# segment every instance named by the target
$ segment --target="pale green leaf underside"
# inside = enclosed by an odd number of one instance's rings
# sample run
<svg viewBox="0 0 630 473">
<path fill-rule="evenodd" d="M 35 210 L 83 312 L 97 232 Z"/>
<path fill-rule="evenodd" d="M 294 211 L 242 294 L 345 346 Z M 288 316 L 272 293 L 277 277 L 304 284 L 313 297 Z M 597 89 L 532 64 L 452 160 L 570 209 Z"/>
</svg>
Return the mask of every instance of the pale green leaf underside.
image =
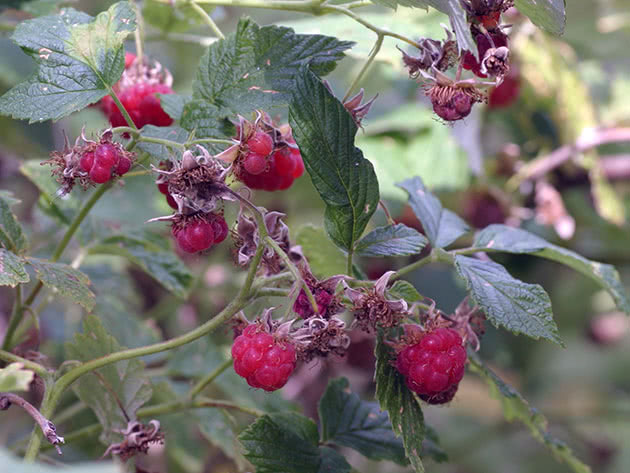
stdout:
<svg viewBox="0 0 630 473">
<path fill-rule="evenodd" d="M 383 227 L 379 227 L 369 233 L 357 242 L 355 249 L 357 255 L 371 257 L 402 256 L 407 256 L 420 253 L 429 241 L 415 229 L 408 227 L 403 224 L 396 224 Z"/>
<path fill-rule="evenodd" d="M 30 78 L 14 87 L 0 98 L 0 113 L 20 119 L 27 119 L 30 123 L 48 120 L 57 120 L 100 100 L 120 77 L 124 67 L 124 55 L 123 42 L 128 33 L 135 30 L 135 12 L 127 2 L 118 2 L 95 18 L 71 8 L 63 9 L 60 14 L 37 18 L 23 22 L 15 29 L 12 39 L 37 62 L 38 69 Z"/>
<path fill-rule="evenodd" d="M 524 14 L 537 26 L 555 35 L 560 35 L 564 33 L 566 23 L 565 0 L 515 0 L 515 4 L 520 13 Z"/>
<path fill-rule="evenodd" d="M 20 363 L 13 363 L 0 370 L 0 392 L 19 391 L 27 391 L 34 377 L 34 372 L 22 369 L 23 365 Z"/>
</svg>

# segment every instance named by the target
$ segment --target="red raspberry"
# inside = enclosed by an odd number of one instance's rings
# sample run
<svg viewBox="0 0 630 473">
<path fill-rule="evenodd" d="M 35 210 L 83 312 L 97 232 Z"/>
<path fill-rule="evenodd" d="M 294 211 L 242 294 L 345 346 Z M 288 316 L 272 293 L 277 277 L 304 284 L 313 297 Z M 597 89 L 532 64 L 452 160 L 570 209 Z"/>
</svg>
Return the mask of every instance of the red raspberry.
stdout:
<svg viewBox="0 0 630 473">
<path fill-rule="evenodd" d="M 213 245 L 215 237 L 212 225 L 205 220 L 199 219 L 188 223 L 177 230 L 174 227 L 172 232 L 180 248 L 187 253 L 194 253 L 208 249 Z"/>
<path fill-rule="evenodd" d="M 110 168 L 110 169 L 118 163 L 119 159 L 119 152 L 113 144 L 109 143 L 104 143 L 97 146 L 94 152 L 94 160 L 96 164 L 103 167 Z"/>
<path fill-rule="evenodd" d="M 128 69 L 136 58 L 136 55 L 132 53 L 128 52 L 126 52 L 125 55 L 125 69 Z"/>
<path fill-rule="evenodd" d="M 159 182 L 161 183 L 157 183 L 157 185 L 159 192 L 165 195 L 169 195 L 168 184 L 167 182 Z"/>
<path fill-rule="evenodd" d="M 178 207 L 177 203 L 171 194 L 167 194 L 166 197 L 167 204 L 172 208 L 176 210 L 178 209 Z"/>
<path fill-rule="evenodd" d="M 257 324 L 249 324 L 235 340 L 232 349 L 232 356 L 234 360 L 234 369 L 237 374 L 246 379 L 248 384 L 255 388 L 261 388 L 267 391 L 274 391 L 284 386 L 295 368 L 296 362 L 296 352 L 294 346 L 289 342 L 275 339 L 272 335 L 261 330 Z"/>
<path fill-rule="evenodd" d="M 509 72 L 500 85 L 491 89 L 488 99 L 488 109 L 495 109 L 509 106 L 517 100 L 520 93 L 520 81 L 518 76 L 514 77 Z"/>
<path fill-rule="evenodd" d="M 264 172 L 267 167 L 267 162 L 264 156 L 260 154 L 253 153 L 249 153 L 243 161 L 243 166 L 248 173 L 255 176 L 260 174 Z"/>
<path fill-rule="evenodd" d="M 276 173 L 281 176 L 291 176 L 291 183 L 293 180 L 293 174 L 296 167 L 296 163 L 293 154 L 289 150 L 289 148 L 284 148 L 284 149 L 277 151 L 273 154 L 273 158 L 275 166 Z"/>
<path fill-rule="evenodd" d="M 127 173 L 130 169 L 132 165 L 132 163 L 130 159 L 126 157 L 122 156 L 121 156 L 118 162 L 118 164 L 116 168 L 116 174 L 120 175 L 121 176 Z"/>
<path fill-rule="evenodd" d="M 87 172 L 89 173 L 94 163 L 94 153 L 90 152 L 86 152 L 81 158 L 79 164 L 82 171 Z"/>
<path fill-rule="evenodd" d="M 467 357 L 461 337 L 454 329 L 439 328 L 424 335 L 418 342 L 403 349 L 398 355 L 395 368 L 406 378 L 408 388 L 427 399 L 446 399 L 446 392 L 456 387 L 463 377 L 465 364 Z"/>
<path fill-rule="evenodd" d="M 111 176 L 111 168 L 99 165 L 100 164 L 96 163 L 92 167 L 89 173 L 90 179 L 94 182 L 98 184 L 102 184 L 110 180 Z"/>
<path fill-rule="evenodd" d="M 254 136 L 247 141 L 247 145 L 252 152 L 262 156 L 267 156 L 272 152 L 273 148 L 273 141 L 271 137 L 266 133 L 259 131 L 254 134 Z"/>
<path fill-rule="evenodd" d="M 304 172 L 305 168 L 299 149 L 291 149 L 291 153 L 294 159 L 296 165 L 295 166 L 293 176 L 296 179 L 302 176 Z"/>
<path fill-rule="evenodd" d="M 172 94 L 173 90 L 168 86 L 161 84 L 151 84 L 139 83 L 125 89 L 119 93 L 119 99 L 131 117 L 135 125 L 140 128 L 148 124 L 159 126 L 168 126 L 172 124 L 173 120 L 162 108 L 157 93 L 164 94 Z M 113 127 L 122 126 L 127 126 L 126 121 L 119 110 L 111 97 L 107 96 L 101 100 L 101 106 Z"/>
<path fill-rule="evenodd" d="M 304 319 L 314 315 L 313 309 L 306 293 L 302 288 L 293 306 L 293 310 Z M 321 316 L 326 316 L 328 308 L 335 296 L 324 289 L 317 289 L 315 290 L 311 289 L 318 307 L 318 311 Z"/>
<path fill-rule="evenodd" d="M 214 244 L 218 244 L 225 240 L 229 232 L 228 226 L 224 218 L 220 215 L 215 214 L 211 220 L 210 223 L 213 229 L 214 235 Z"/>
</svg>

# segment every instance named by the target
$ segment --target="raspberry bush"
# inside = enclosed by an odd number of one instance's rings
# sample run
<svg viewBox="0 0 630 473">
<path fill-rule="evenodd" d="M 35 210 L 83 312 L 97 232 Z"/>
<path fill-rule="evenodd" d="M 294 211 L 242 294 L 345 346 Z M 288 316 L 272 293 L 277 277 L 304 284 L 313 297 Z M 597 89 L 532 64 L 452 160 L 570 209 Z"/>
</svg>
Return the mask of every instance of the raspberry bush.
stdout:
<svg viewBox="0 0 630 473">
<path fill-rule="evenodd" d="M 570 59 L 564 57 L 565 4 L 560 0 L 356 0 L 169 0 L 119 1 L 100 11 L 97 2 L 13 1 L 0 8 L 0 31 L 9 31 L 15 58 L 32 57 L 35 72 L 0 74 L 0 111 L 16 161 L 0 146 L 0 183 L 9 175 L 19 184 L 0 191 L 0 361 L 0 410 L 5 410 L 0 458 L 10 472 L 49 471 L 53 447 L 68 471 L 203 471 L 310 472 L 393 471 L 439 471 L 451 451 L 458 471 L 507 471 L 496 458 L 496 470 L 467 463 L 452 439 L 470 429 L 460 409 L 487 422 L 500 405 L 480 405 L 479 380 L 499 402 L 506 421 L 516 421 L 544 448 L 569 471 L 590 472 L 587 441 L 556 411 L 551 423 L 490 367 L 530 389 L 523 373 L 548 361 L 529 361 L 525 337 L 546 342 L 544 357 L 560 357 L 560 348 L 577 344 L 575 333 L 561 333 L 552 313 L 552 298 L 536 280 L 554 287 L 548 269 L 529 271 L 533 255 L 579 273 L 580 297 L 606 298 L 611 314 L 600 314 L 589 331 L 592 343 L 616 344 L 630 301 L 615 267 L 578 255 L 573 246 L 609 261 L 612 254 L 595 251 L 607 241 L 592 230 L 594 220 L 615 234 L 625 223 L 625 207 L 611 181 L 628 179 L 595 148 L 630 141 L 627 127 L 597 127 L 596 111 Z M 533 471 L 520 450 L 501 446 L 511 471 Z M 591 223 L 570 205 L 586 190 Z M 512 142 L 496 122 L 516 124 Z M 53 123 L 50 128 L 24 128 L 18 121 Z M 481 444 L 478 424 L 469 433 L 476 450 Z M 578 440 L 575 453 L 565 439 Z"/>
</svg>

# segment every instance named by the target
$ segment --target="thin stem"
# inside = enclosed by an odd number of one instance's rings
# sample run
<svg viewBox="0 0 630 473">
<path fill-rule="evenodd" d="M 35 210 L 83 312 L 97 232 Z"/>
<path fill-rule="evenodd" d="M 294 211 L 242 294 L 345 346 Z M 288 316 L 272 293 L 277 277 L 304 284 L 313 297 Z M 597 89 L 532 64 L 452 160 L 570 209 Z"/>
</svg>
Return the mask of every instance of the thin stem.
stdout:
<svg viewBox="0 0 630 473">
<path fill-rule="evenodd" d="M 41 365 L 37 363 L 26 359 L 4 350 L 0 350 L 0 360 L 2 360 L 11 363 L 21 363 L 25 368 L 30 370 L 34 372 L 43 378 L 47 378 L 51 374 L 48 369 Z"/>
<path fill-rule="evenodd" d="M 368 57 L 366 62 L 361 69 L 359 73 L 350 85 L 347 91 L 342 100 L 343 103 L 348 99 L 353 91 L 361 81 L 374 60 L 381 48 L 384 40 L 384 35 L 381 33 L 379 33 L 376 41 Z"/>
<path fill-rule="evenodd" d="M 282 259 L 289 270 L 292 274 L 296 282 L 299 282 L 304 290 L 311 305 L 315 313 L 319 315 L 319 310 L 318 305 L 310 289 L 302 277 L 298 269 L 291 261 L 288 256 L 275 240 L 268 236 L 265 239 L 265 243 L 272 247 L 278 256 Z"/>
<path fill-rule="evenodd" d="M 394 219 L 392 217 L 384 201 L 383 200 L 379 200 L 379 204 L 384 212 L 386 216 L 388 224 L 390 225 L 394 225 L 396 223 Z"/>
<path fill-rule="evenodd" d="M 21 397 L 11 393 L 4 392 L 0 394 L 0 410 L 5 410 L 9 408 L 11 404 L 15 404 L 25 410 L 35 421 L 39 426 L 44 436 L 56 449 L 59 454 L 62 454 L 58 444 L 64 444 L 64 438 L 57 435 L 55 425 L 43 415 L 32 405 Z"/>
<path fill-rule="evenodd" d="M 221 39 L 225 39 L 225 37 L 221 31 L 208 13 L 200 6 L 194 0 L 190 0 L 190 4 L 193 9 L 200 15 L 202 19 L 210 28 L 217 37 Z"/>
<path fill-rule="evenodd" d="M 141 13 L 141 9 L 136 0 L 133 1 L 136 12 L 136 21 L 137 27 L 134 33 L 134 36 L 136 48 L 136 55 L 139 62 L 142 63 L 143 57 L 143 46 L 144 26 L 142 17 Z"/>
<path fill-rule="evenodd" d="M 347 267 L 346 271 L 349 276 L 353 276 L 353 256 L 354 252 L 351 248 L 348 252 L 347 261 Z"/>
<path fill-rule="evenodd" d="M 202 138 L 204 139 L 195 139 L 184 144 L 189 145 L 200 144 L 207 143 L 220 144 L 231 145 L 229 146 L 236 144 L 232 141 L 223 139 L 205 138 Z"/>
<path fill-rule="evenodd" d="M 137 127 L 130 116 L 128 112 L 124 106 L 120 101 L 117 95 L 114 90 L 110 87 L 108 87 L 109 95 L 111 96 L 117 107 L 125 119 L 127 123 L 132 129 L 137 130 Z"/>
<path fill-rule="evenodd" d="M 12 312 L 2 346 L 2 350 L 9 350 L 14 333 L 22 319 L 23 310 L 22 301 L 22 285 L 17 285 L 15 293 L 15 299 Z"/>
<path fill-rule="evenodd" d="M 280 288 L 273 288 L 263 287 L 255 291 L 255 295 L 257 298 L 264 297 L 288 297 L 290 293 L 290 289 Z"/>
<path fill-rule="evenodd" d="M 391 282 L 430 263 L 437 261 L 437 258 L 433 252 L 430 255 L 406 266 L 398 270 L 390 279 Z"/>
<path fill-rule="evenodd" d="M 190 398 L 193 399 L 206 388 L 206 386 L 210 384 L 221 374 L 227 369 L 232 366 L 233 360 L 230 358 L 217 367 L 217 368 L 202 379 L 190 390 L 189 395 Z"/>
</svg>

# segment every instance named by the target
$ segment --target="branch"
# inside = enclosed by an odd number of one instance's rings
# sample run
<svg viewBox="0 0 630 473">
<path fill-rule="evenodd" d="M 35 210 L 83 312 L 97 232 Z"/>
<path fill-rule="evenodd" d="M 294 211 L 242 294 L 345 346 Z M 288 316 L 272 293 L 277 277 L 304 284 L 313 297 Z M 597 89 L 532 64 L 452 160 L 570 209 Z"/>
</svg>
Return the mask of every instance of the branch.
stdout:
<svg viewBox="0 0 630 473">
<path fill-rule="evenodd" d="M 13 403 L 26 411 L 35 421 L 39 426 L 44 436 L 50 444 L 54 446 L 58 453 L 58 454 L 62 454 L 59 444 L 64 444 L 64 438 L 57 435 L 56 429 L 55 425 L 39 412 L 35 407 L 25 400 L 15 394 L 3 392 L 4 393 L 0 393 L 0 410 L 7 410 Z"/>
</svg>

